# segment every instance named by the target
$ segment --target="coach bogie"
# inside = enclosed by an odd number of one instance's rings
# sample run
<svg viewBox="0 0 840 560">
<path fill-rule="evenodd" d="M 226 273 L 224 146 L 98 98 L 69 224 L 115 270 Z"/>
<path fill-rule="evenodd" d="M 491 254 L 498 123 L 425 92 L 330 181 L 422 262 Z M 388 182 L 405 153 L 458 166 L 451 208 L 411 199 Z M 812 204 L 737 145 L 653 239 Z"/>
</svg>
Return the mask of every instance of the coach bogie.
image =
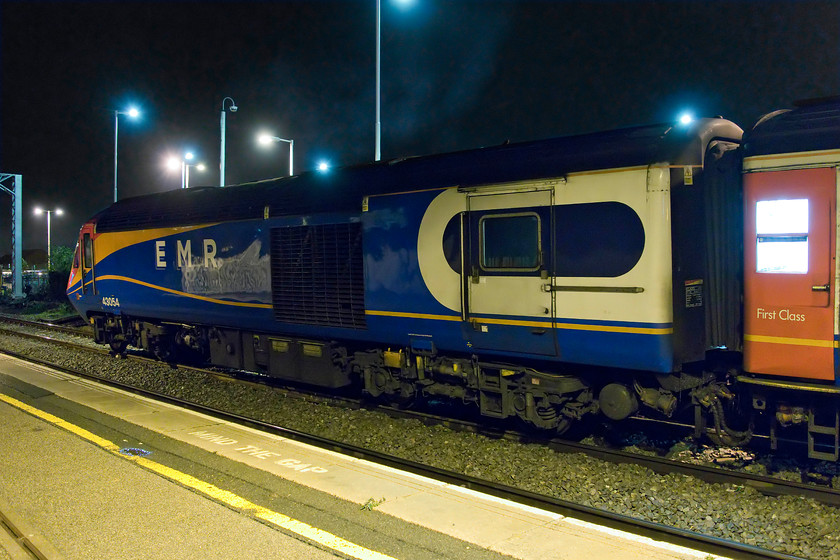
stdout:
<svg viewBox="0 0 840 560">
<path fill-rule="evenodd" d="M 808 446 L 808 458 L 837 461 L 840 456 L 840 405 L 837 400 L 840 395 L 840 388 L 805 384 L 797 381 L 781 382 L 775 381 L 769 382 L 756 378 L 743 378 L 744 386 L 748 388 L 747 397 L 751 403 L 754 424 L 761 424 L 761 429 L 768 434 L 771 449 L 776 450 L 782 440 L 806 441 Z"/>
</svg>

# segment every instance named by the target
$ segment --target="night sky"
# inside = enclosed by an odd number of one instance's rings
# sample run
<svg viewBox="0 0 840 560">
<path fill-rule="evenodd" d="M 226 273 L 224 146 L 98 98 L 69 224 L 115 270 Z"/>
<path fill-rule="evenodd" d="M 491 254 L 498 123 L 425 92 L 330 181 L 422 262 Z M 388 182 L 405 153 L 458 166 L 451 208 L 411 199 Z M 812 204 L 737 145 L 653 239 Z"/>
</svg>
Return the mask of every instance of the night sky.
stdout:
<svg viewBox="0 0 840 560">
<path fill-rule="evenodd" d="M 114 112 L 135 104 L 144 113 L 138 122 L 119 117 L 119 198 L 180 188 L 180 173 L 166 170 L 165 159 L 191 149 L 208 170 L 191 172 L 191 185 L 218 185 L 221 100 L 230 95 L 240 110 L 227 114 L 226 182 L 230 184 L 285 175 L 288 169 L 288 144 L 259 147 L 254 139 L 260 130 L 295 141 L 295 172 L 308 171 L 322 158 L 339 167 L 374 160 L 375 85 L 375 1 L 155 2 L 44 2 L 3 0 L 0 4 L 2 79 L 0 172 L 24 175 L 24 250 L 46 247 L 46 219 L 31 214 L 35 205 L 64 208 L 65 214 L 52 220 L 53 244 L 73 246 L 80 224 L 113 201 Z M 691 110 L 698 116 L 723 115 L 747 129 L 765 112 L 790 106 L 796 100 L 840 94 L 840 1 L 695 1 L 625 2 L 417 0 L 408 8 L 393 0 L 382 0 L 382 159 L 434 153 L 673 120 L 680 111 Z M 0 254 L 10 251 L 11 196 L 0 196 Z"/>
</svg>

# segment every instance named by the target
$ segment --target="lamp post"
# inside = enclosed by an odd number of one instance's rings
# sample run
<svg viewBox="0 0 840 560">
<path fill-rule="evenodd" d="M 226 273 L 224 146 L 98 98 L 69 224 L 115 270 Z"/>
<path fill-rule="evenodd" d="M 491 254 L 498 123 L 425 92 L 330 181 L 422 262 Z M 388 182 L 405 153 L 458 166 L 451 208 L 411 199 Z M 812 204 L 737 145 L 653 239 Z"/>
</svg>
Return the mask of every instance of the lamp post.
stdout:
<svg viewBox="0 0 840 560">
<path fill-rule="evenodd" d="M 206 166 L 202 163 L 196 164 L 185 164 L 185 188 L 189 188 L 189 167 L 195 167 L 199 171 L 204 171 Z"/>
<path fill-rule="evenodd" d="M 114 202 L 117 202 L 117 184 L 118 156 L 118 131 L 119 115 L 126 115 L 133 119 L 138 117 L 140 115 L 139 110 L 133 107 L 126 111 L 114 111 L 115 120 L 114 149 Z"/>
<path fill-rule="evenodd" d="M 206 166 L 202 163 L 196 164 L 188 164 L 187 162 L 195 158 L 193 152 L 186 152 L 182 158 L 174 157 L 170 157 L 167 161 L 167 166 L 170 170 L 174 171 L 180 168 L 181 174 L 181 188 L 189 188 L 189 168 L 194 167 L 200 171 L 204 171 Z"/>
<path fill-rule="evenodd" d="M 375 125 L 375 161 L 381 160 L 381 64 L 381 0 L 376 0 L 376 100 L 375 104 L 376 108 Z M 407 6 L 413 2 L 413 0 L 395 0 L 401 4 Z"/>
<path fill-rule="evenodd" d="M 223 99 L 220 120 L 221 136 L 220 159 L 220 187 L 225 187 L 225 150 L 226 128 L 226 116 L 225 105 L 228 100 L 230 100 L 229 110 L 235 113 L 238 109 L 234 100 L 230 97 L 226 97 Z"/>
<path fill-rule="evenodd" d="M 376 0 L 376 53 L 375 57 L 376 71 L 376 77 L 375 114 L 375 161 L 379 161 L 381 154 L 380 145 L 381 147 L 381 128 L 380 105 L 380 87 L 381 45 L 381 0 Z"/>
<path fill-rule="evenodd" d="M 57 208 L 52 210 L 45 210 L 37 206 L 34 210 L 35 215 L 41 215 L 46 213 L 47 217 L 47 270 L 50 271 L 51 269 L 51 215 L 53 212 L 57 215 L 63 214 L 62 210 Z"/>
<path fill-rule="evenodd" d="M 266 134 L 261 134 L 258 138 L 258 142 L 263 145 L 267 145 L 271 143 L 284 142 L 289 144 L 289 176 L 294 175 L 293 170 L 293 160 L 294 140 L 290 139 L 284 139 L 279 137 L 273 136 Z"/>
</svg>

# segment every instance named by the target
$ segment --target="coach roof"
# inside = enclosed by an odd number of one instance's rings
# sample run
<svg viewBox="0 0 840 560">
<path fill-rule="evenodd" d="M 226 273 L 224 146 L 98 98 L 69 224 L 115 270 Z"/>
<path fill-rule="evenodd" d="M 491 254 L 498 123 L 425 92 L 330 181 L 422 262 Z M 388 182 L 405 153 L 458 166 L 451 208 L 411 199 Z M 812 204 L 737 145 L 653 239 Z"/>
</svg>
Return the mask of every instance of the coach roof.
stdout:
<svg viewBox="0 0 840 560">
<path fill-rule="evenodd" d="M 745 157 L 760 155 L 827 150 L 840 148 L 840 96 L 831 98 L 798 102 L 796 109 L 776 111 L 763 116 L 753 128 L 744 134 L 744 143 Z"/>
</svg>

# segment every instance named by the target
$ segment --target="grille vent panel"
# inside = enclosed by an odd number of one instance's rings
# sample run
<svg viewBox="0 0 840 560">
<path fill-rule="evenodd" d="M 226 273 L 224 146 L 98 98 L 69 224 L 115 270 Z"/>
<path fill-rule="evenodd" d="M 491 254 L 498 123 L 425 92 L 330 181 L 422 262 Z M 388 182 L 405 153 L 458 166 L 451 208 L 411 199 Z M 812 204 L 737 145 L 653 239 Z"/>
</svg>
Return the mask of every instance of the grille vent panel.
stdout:
<svg viewBox="0 0 840 560">
<path fill-rule="evenodd" d="M 277 321 L 351 328 L 365 328 L 364 281 L 361 223 L 346 223 L 273 228 L 271 232 L 271 264 L 272 300 L 274 315 Z"/>
</svg>

